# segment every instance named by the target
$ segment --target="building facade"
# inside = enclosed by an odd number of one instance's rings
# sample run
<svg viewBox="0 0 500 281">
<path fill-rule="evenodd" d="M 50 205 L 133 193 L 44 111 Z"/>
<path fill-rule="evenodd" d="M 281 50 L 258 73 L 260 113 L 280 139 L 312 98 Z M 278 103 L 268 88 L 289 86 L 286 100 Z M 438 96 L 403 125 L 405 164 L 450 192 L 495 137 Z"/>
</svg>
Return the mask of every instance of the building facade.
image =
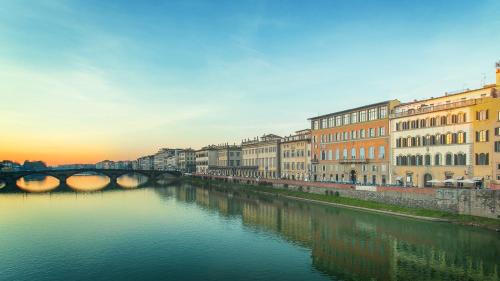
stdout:
<svg viewBox="0 0 500 281">
<path fill-rule="evenodd" d="M 281 173 L 281 178 L 296 180 L 311 180 L 312 171 L 311 162 L 311 129 L 298 131 L 293 135 L 280 139 L 280 151 L 281 155 L 280 159 Z"/>
<path fill-rule="evenodd" d="M 196 171 L 196 152 L 192 149 L 185 149 L 179 153 L 179 170 L 185 173 L 192 173 Z"/>
<path fill-rule="evenodd" d="M 213 145 L 208 146 L 204 147 L 203 148 L 197 151 L 196 152 L 196 173 L 201 174 L 209 174 L 209 166 L 216 166 L 217 164 L 217 147 Z"/>
<path fill-rule="evenodd" d="M 391 116 L 391 131 L 392 171 L 391 182 L 399 185 L 425 187 L 436 185 L 458 186 L 471 185 L 487 187 L 494 178 L 495 172 L 494 164 L 499 161 L 494 151 L 495 138 L 493 136 L 495 124 L 498 124 L 498 111 L 499 105 L 497 95 L 498 85 L 492 84 L 478 89 L 462 91 L 428 99 L 401 104 L 395 108 Z"/>
<path fill-rule="evenodd" d="M 242 159 L 244 167 L 251 167 L 242 171 L 242 176 L 249 177 L 255 177 L 275 179 L 280 178 L 280 152 L 279 150 L 281 137 L 273 134 L 266 134 L 261 137 L 257 137 L 251 140 L 246 140 L 242 141 Z"/>
<path fill-rule="evenodd" d="M 389 129 L 389 112 L 400 102 L 397 100 L 391 100 L 311 118 L 312 154 L 313 180 L 318 181 L 343 182 L 362 184 L 376 184 L 383 185 L 389 182 L 389 175 L 390 159 L 388 154 L 390 146 Z"/>
<path fill-rule="evenodd" d="M 137 159 L 137 166 L 139 170 L 153 170 L 154 166 L 154 155 L 147 155 L 149 156 L 144 156 Z"/>
<path fill-rule="evenodd" d="M 210 166 L 209 169 L 211 174 L 218 175 L 233 176 L 240 175 L 240 170 L 242 159 L 242 151 L 241 146 L 224 144 L 216 147 L 217 151 L 217 164 L 214 166 Z"/>
<path fill-rule="evenodd" d="M 177 160 L 178 155 L 182 150 L 183 149 L 161 148 L 154 156 L 154 169 L 157 170 L 169 170 L 176 169 L 178 165 L 178 158 Z"/>
</svg>

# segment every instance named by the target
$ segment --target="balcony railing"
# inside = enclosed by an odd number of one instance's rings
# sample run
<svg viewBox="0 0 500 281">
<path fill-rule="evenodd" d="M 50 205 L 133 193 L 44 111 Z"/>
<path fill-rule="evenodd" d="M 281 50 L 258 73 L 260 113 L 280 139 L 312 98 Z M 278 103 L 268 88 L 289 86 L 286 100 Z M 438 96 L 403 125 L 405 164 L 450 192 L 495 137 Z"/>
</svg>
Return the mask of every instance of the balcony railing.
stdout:
<svg viewBox="0 0 500 281">
<path fill-rule="evenodd" d="M 367 159 L 341 159 L 340 158 L 339 163 L 344 164 L 357 164 L 355 163 L 362 164 L 366 164 L 368 162 Z"/>
<path fill-rule="evenodd" d="M 471 100 L 467 100 L 456 102 L 444 104 L 433 106 L 427 106 L 414 110 L 410 110 L 402 112 L 390 114 L 390 118 L 396 118 L 415 115 L 432 112 L 450 109 L 462 107 L 466 106 L 475 105 L 477 100 L 473 99 L 469 99 Z"/>
</svg>

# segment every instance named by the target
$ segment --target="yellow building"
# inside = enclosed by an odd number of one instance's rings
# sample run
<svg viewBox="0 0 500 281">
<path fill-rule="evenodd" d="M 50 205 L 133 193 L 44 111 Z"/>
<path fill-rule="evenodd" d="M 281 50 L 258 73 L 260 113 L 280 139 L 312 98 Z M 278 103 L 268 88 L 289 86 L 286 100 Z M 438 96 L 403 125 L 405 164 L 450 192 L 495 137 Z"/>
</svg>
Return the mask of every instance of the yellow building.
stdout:
<svg viewBox="0 0 500 281">
<path fill-rule="evenodd" d="M 280 140 L 280 150 L 281 155 L 280 159 L 281 171 L 281 177 L 283 178 L 295 180 L 310 180 L 311 174 L 311 132 L 310 128 L 305 130 L 297 131 L 295 135 L 288 136 Z"/>
<path fill-rule="evenodd" d="M 473 126 L 474 130 L 474 138 L 475 140 L 473 148 L 474 154 L 474 174 L 475 180 L 483 180 L 486 187 L 490 187 L 492 183 L 496 185 L 500 184 L 500 68 L 496 68 L 497 81 L 493 96 L 480 99 L 478 99 L 476 104 L 473 108 L 474 114 Z"/>
<path fill-rule="evenodd" d="M 481 88 L 445 94 L 444 96 L 405 103 L 396 106 L 390 117 L 391 137 L 391 183 L 409 186 L 431 186 L 435 183 L 453 186 L 472 185 L 490 187 L 493 179 L 498 172 L 498 152 L 494 152 L 494 145 L 499 136 L 494 136 L 494 128 L 498 126 L 498 112 L 500 105 L 498 96 L 500 92 L 500 74 L 497 68 L 497 79 L 496 84 L 485 85 Z"/>
</svg>

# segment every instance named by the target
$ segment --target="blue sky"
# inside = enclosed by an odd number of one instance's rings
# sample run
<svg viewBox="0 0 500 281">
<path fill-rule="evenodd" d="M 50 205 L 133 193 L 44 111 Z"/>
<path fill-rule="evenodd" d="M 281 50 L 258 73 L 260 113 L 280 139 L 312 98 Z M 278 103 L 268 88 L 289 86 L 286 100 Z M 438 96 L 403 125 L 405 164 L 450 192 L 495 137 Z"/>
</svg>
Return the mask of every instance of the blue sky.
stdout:
<svg viewBox="0 0 500 281">
<path fill-rule="evenodd" d="M 244 138 L 270 133 L 283 135 L 308 127 L 307 118 L 368 103 L 397 98 L 403 101 L 439 95 L 447 91 L 477 87 L 494 81 L 494 62 L 500 59 L 500 1 L 470 1 L 127 1 L 1 1 L 0 9 L 0 126 L 6 133 L 0 141 L 0 158 L 46 158 L 55 163 L 92 161 L 100 159 L 131 159 L 164 146 L 189 147 L 197 148 L 210 143 L 239 142 Z"/>
</svg>

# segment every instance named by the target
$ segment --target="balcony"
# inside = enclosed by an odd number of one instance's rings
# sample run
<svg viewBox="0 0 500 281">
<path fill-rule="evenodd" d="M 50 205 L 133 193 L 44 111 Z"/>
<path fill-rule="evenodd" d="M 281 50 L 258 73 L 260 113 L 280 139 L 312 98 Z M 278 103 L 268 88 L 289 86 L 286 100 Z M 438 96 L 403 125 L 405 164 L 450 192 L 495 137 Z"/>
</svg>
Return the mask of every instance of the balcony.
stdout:
<svg viewBox="0 0 500 281">
<path fill-rule="evenodd" d="M 367 159 L 341 159 L 340 158 L 339 163 L 344 164 L 364 164 L 368 163 Z"/>
<path fill-rule="evenodd" d="M 390 114 L 390 118 L 397 118 L 416 115 L 433 112 L 438 111 L 445 110 L 462 107 L 467 106 L 475 105 L 477 100 L 473 99 L 469 99 L 471 100 L 466 100 L 452 103 L 448 103 L 434 106 L 424 106 L 418 109 L 414 110 L 410 110 L 402 112 Z"/>
</svg>

